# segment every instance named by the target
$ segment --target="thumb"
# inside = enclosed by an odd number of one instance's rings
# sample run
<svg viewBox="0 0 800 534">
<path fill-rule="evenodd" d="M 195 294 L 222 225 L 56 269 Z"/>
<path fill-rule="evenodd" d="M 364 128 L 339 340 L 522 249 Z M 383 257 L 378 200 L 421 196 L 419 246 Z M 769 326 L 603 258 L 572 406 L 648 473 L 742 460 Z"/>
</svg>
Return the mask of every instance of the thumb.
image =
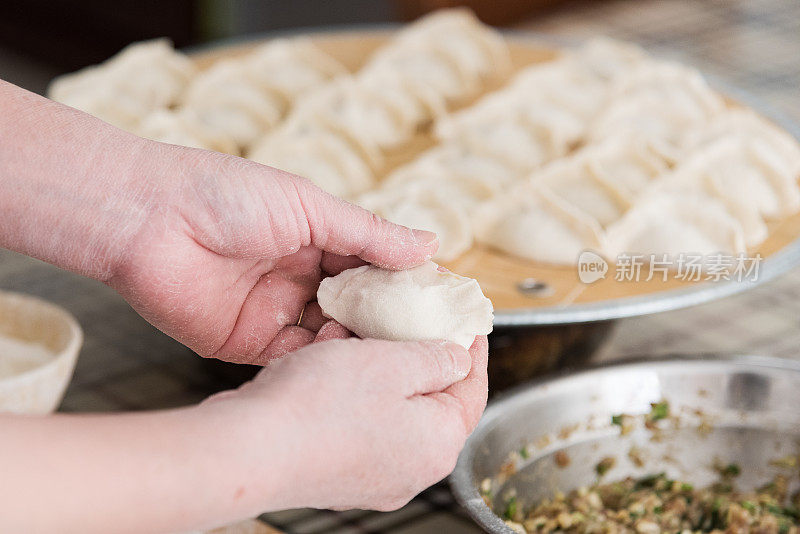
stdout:
<svg viewBox="0 0 800 534">
<path fill-rule="evenodd" d="M 438 247 L 438 240 L 435 234 L 427 231 L 411 229 L 390 222 L 360 207 L 328 194 L 306 179 L 297 179 L 297 191 L 308 222 L 312 245 L 327 252 L 343 256 L 357 256 L 369 263 L 388 269 L 406 269 L 417 265 L 431 258 Z"/>
<path fill-rule="evenodd" d="M 458 344 L 442 341 L 418 342 L 387 342 L 382 342 L 390 345 L 394 355 L 389 355 L 392 364 L 384 369 L 392 376 L 387 377 L 387 383 L 394 383 L 399 385 L 404 395 L 409 396 L 425 394 L 444 390 L 468 376 L 472 363 L 472 359 L 468 351 Z"/>
</svg>

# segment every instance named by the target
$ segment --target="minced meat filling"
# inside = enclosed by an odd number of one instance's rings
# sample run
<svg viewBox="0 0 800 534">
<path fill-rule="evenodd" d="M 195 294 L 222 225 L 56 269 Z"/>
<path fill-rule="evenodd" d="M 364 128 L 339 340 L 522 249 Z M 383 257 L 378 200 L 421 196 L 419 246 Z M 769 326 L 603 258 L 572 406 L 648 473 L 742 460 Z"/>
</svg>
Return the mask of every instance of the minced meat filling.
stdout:
<svg viewBox="0 0 800 534">
<path fill-rule="evenodd" d="M 780 474 L 768 484 L 753 492 L 738 492 L 731 480 L 740 472 L 734 463 L 720 469 L 721 481 L 707 488 L 695 489 L 691 484 L 669 479 L 664 473 L 636 479 L 632 478 L 580 488 L 565 495 L 560 493 L 526 511 L 513 498 L 505 503 L 504 516 L 509 527 L 522 534 L 559 532 L 582 533 L 637 533 L 641 534 L 709 532 L 716 533 L 753 533 L 800 534 L 800 492 L 788 496 L 788 479 Z"/>
</svg>

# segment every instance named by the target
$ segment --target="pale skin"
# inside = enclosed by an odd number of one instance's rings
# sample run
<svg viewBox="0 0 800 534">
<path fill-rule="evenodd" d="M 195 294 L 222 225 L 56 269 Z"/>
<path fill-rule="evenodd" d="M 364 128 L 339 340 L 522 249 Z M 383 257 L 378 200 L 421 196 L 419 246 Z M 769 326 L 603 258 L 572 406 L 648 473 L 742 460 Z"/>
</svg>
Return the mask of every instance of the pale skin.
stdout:
<svg viewBox="0 0 800 534">
<path fill-rule="evenodd" d="M 238 158 L 142 140 L 88 116 L 0 81 L 0 245 L 104 282 L 114 288 L 150 323 L 205 357 L 266 365 L 256 378 L 237 389 L 215 395 L 199 405 L 175 410 L 107 415 L 0 416 L 0 532 L 177 532 L 211 527 L 272 510 L 295 507 L 396 509 L 453 469 L 457 455 L 486 405 L 487 338 L 479 336 L 469 351 L 445 342 L 393 342 L 355 339 L 339 324 L 326 320 L 313 300 L 320 278 L 366 262 L 393 269 L 407 269 L 429 259 L 438 246 L 434 235 L 397 226 L 325 193 L 304 179 Z"/>
</svg>

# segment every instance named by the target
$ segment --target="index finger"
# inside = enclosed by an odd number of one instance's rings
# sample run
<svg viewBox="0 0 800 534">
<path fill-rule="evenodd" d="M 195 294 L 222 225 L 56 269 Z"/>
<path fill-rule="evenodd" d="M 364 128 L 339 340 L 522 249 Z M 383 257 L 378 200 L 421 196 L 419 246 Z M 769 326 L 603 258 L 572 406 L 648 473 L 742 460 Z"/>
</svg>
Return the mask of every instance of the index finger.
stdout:
<svg viewBox="0 0 800 534">
<path fill-rule="evenodd" d="M 438 248 L 438 239 L 434 233 L 422 230 L 412 229 L 392 223 L 367 210 L 338 198 L 323 191 L 308 180 L 296 179 L 295 186 L 308 222 L 312 245 L 327 252 L 342 256 L 356 256 L 367 262 L 383 268 L 399 270 L 416 266 L 430 259 Z"/>
</svg>

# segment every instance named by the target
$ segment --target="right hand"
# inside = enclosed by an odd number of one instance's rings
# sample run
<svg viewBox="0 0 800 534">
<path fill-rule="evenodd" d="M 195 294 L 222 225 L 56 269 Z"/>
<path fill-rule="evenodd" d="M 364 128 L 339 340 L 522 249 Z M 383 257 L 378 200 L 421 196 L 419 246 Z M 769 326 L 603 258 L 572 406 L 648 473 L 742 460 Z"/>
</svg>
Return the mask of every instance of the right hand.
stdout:
<svg viewBox="0 0 800 534">
<path fill-rule="evenodd" d="M 313 344 L 268 364 L 250 383 L 208 399 L 200 408 L 224 410 L 242 421 L 237 445 L 238 458 L 247 468 L 242 494 L 251 497 L 252 513 L 292 507 L 357 508 L 387 511 L 401 507 L 422 490 L 447 476 L 453 469 L 459 453 L 483 412 L 487 397 L 487 337 L 478 336 L 469 351 L 456 344 L 441 342 L 396 342 L 341 338 Z"/>
</svg>

